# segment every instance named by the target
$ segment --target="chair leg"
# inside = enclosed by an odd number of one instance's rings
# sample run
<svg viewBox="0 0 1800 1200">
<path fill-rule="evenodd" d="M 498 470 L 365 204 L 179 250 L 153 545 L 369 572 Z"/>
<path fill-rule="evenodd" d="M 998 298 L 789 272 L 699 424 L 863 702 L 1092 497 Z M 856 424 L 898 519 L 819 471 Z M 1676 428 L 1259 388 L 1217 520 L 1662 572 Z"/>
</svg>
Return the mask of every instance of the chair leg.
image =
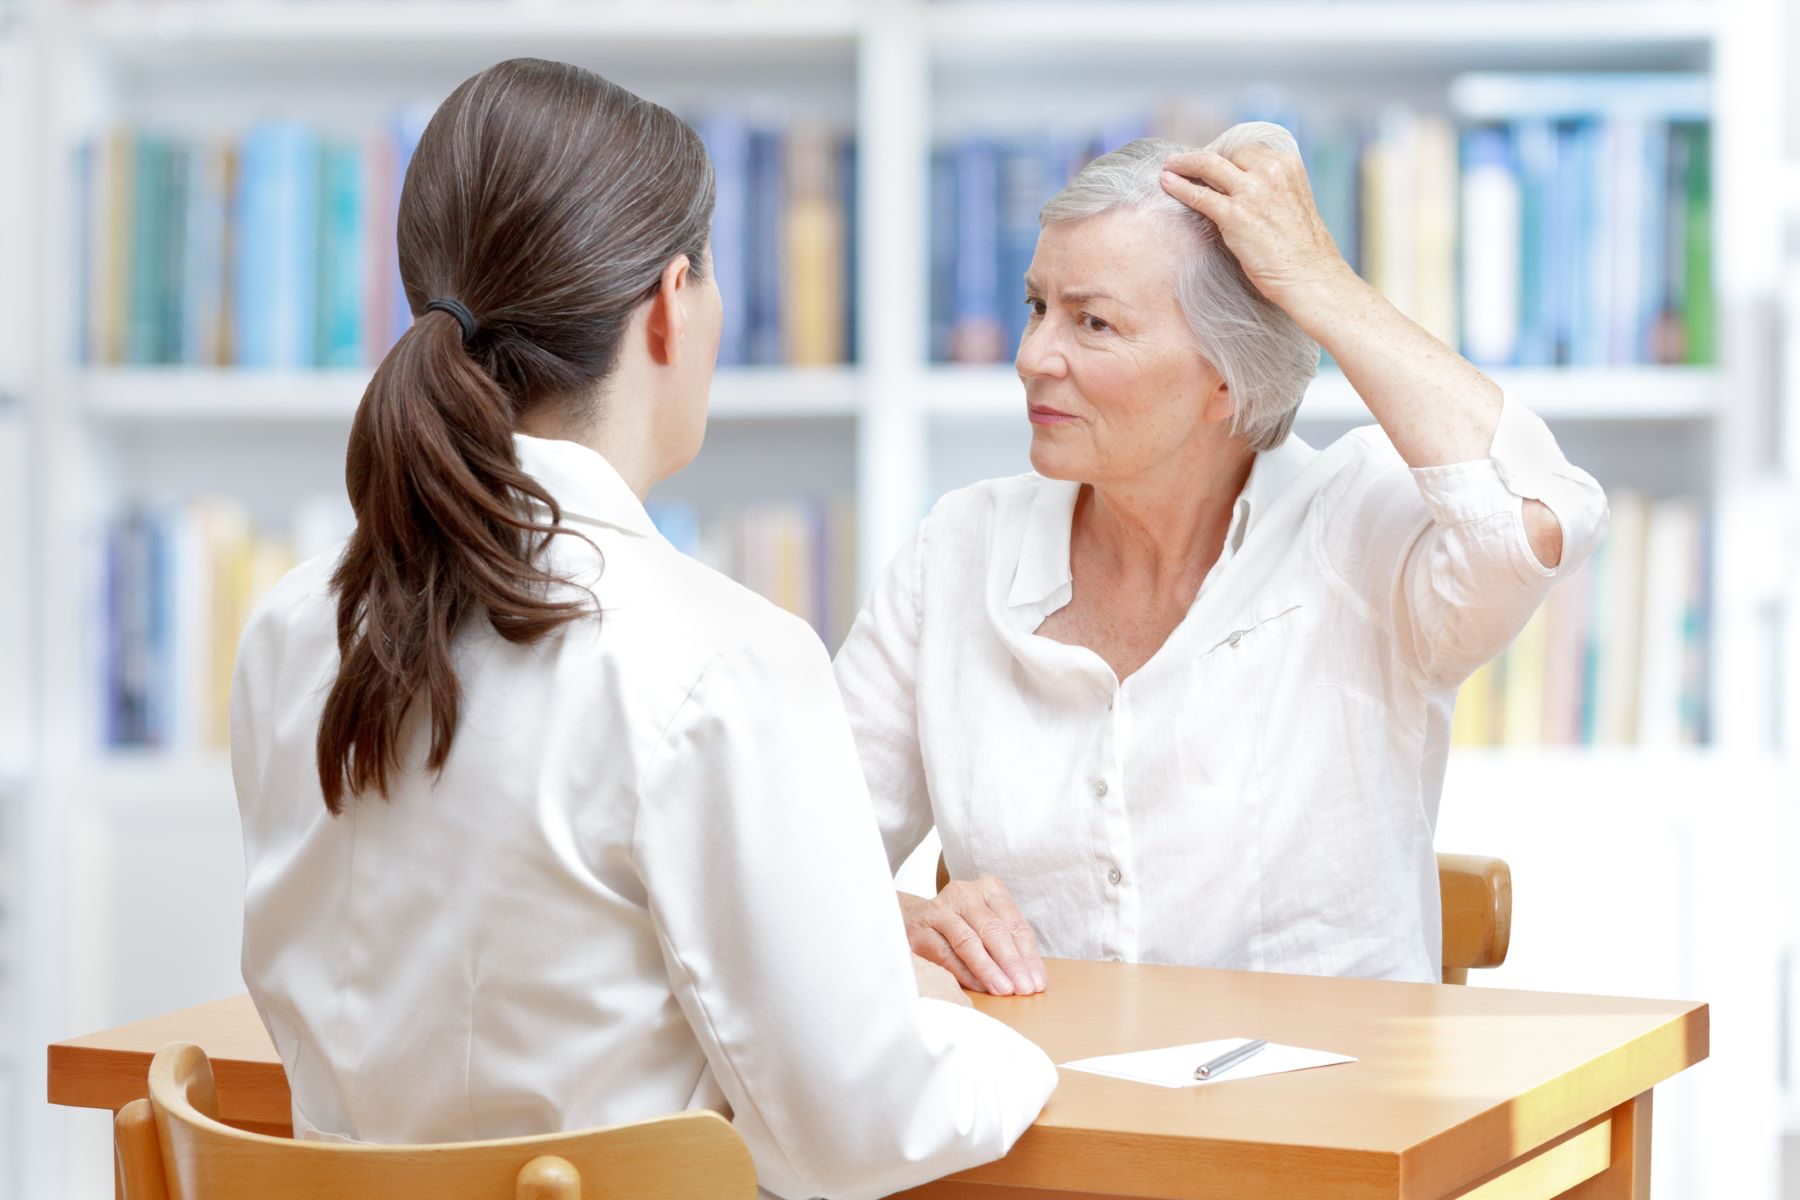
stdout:
<svg viewBox="0 0 1800 1200">
<path fill-rule="evenodd" d="M 147 1099 L 137 1099 L 118 1111 L 114 1121 L 116 1185 L 119 1200 L 168 1200 L 166 1183 L 153 1111 Z"/>
<path fill-rule="evenodd" d="M 516 1200 L 580 1200 L 581 1190 L 579 1173 L 571 1163 L 555 1155 L 545 1155 L 532 1160 L 520 1170 L 516 1184 Z"/>
</svg>

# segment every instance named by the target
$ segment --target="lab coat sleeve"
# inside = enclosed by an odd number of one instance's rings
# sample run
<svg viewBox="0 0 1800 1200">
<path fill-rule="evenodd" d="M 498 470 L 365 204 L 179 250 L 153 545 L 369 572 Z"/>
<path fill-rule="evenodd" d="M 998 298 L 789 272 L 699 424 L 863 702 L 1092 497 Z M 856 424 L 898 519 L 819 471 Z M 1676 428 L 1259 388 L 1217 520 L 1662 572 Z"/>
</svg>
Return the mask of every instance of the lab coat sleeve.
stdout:
<svg viewBox="0 0 1800 1200">
<path fill-rule="evenodd" d="M 785 1197 L 875 1198 L 1001 1157 L 1028 1126 L 1056 1085 L 1056 1069 L 1037 1046 L 975 1010 L 918 996 L 892 883 L 828 658 L 810 630 L 784 615 L 740 647 L 712 658 L 643 771 L 632 847 L 672 984 L 756 1162 L 761 1187 Z"/>
<path fill-rule="evenodd" d="M 932 827 L 933 817 L 918 734 L 916 688 L 919 635 L 918 593 L 919 543 L 915 537 L 896 555 L 853 625 L 833 665 L 891 870 L 896 872 Z"/>
</svg>

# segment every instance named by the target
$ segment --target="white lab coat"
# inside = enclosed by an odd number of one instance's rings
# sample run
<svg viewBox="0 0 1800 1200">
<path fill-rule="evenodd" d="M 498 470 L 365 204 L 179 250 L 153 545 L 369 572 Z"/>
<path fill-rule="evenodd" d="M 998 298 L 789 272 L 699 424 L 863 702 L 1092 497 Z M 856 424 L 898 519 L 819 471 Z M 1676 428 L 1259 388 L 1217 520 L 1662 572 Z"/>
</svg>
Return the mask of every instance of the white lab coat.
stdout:
<svg viewBox="0 0 1800 1200">
<path fill-rule="evenodd" d="M 918 996 L 882 846 L 825 650 L 805 624 L 671 548 L 610 464 L 585 446 L 518 435 L 519 463 L 558 499 L 564 522 L 594 543 L 559 534 L 546 554 L 553 570 L 593 586 L 603 611 L 532 647 L 509 644 L 478 618 L 459 631 L 455 647 L 463 704 L 456 740 L 440 778 L 421 770 L 428 730 L 415 712 L 389 796 L 352 799 L 337 819 L 324 810 L 313 758 L 319 713 L 337 667 L 330 554 L 297 567 L 259 605 L 242 639 L 233 694 L 232 757 L 247 860 L 243 974 L 289 1076 L 297 1135 L 391 1143 L 478 1139 L 598 1126 L 703 1106 L 728 1113 L 751 1149 L 761 1186 L 781 1196 L 875 1197 L 1002 1156 L 1055 1089 L 1056 1070 L 1036 1046 L 974 1010 Z"/>
</svg>

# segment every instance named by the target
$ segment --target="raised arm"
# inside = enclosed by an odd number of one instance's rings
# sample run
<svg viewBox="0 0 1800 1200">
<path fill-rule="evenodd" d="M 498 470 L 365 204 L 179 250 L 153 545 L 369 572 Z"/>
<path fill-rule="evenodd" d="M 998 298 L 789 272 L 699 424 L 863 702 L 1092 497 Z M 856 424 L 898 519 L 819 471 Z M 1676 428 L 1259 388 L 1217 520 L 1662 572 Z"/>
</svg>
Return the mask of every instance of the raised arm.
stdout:
<svg viewBox="0 0 1800 1200">
<path fill-rule="evenodd" d="M 1502 390 L 1476 367 L 1402 313 L 1347 265 L 1317 211 L 1303 164 L 1297 156 L 1255 144 L 1226 157 L 1207 150 L 1171 157 L 1163 175 L 1164 190 L 1215 222 L 1249 279 L 1331 355 L 1407 464 L 1414 468 L 1438 467 L 1489 458 L 1501 423 Z M 1545 568 L 1556 568 L 1563 554 L 1563 527 L 1544 498 L 1521 496 L 1526 534 L 1534 556 Z"/>
</svg>

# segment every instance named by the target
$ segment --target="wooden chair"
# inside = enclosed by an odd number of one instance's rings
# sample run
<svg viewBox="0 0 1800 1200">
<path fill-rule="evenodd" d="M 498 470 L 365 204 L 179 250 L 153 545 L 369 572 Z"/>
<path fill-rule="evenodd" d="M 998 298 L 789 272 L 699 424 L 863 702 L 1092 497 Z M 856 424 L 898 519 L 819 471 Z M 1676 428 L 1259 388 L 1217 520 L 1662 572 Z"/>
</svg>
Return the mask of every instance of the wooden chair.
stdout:
<svg viewBox="0 0 1800 1200">
<path fill-rule="evenodd" d="M 1443 983 L 1466 984 L 1469 970 L 1502 965 L 1509 950 L 1512 897 L 1510 870 L 1503 860 L 1483 856 L 1441 854 L 1437 856 L 1442 907 Z M 941 854 L 937 872 L 937 887 L 940 892 L 951 879 Z"/>
<path fill-rule="evenodd" d="M 414 1196 L 445 1200 L 576 1200 L 585 1195 L 653 1200 L 695 1197 L 754 1200 L 756 1174 L 746 1147 L 732 1126 L 716 1113 L 696 1111 L 596 1130 L 456 1144 L 387 1146 L 301 1141 L 241 1131 L 220 1123 L 211 1063 L 197 1045 L 173 1042 L 155 1054 L 149 1072 L 149 1096 L 121 1108 L 114 1121 L 119 1191 L 124 1200 L 350 1200 Z"/>
</svg>

